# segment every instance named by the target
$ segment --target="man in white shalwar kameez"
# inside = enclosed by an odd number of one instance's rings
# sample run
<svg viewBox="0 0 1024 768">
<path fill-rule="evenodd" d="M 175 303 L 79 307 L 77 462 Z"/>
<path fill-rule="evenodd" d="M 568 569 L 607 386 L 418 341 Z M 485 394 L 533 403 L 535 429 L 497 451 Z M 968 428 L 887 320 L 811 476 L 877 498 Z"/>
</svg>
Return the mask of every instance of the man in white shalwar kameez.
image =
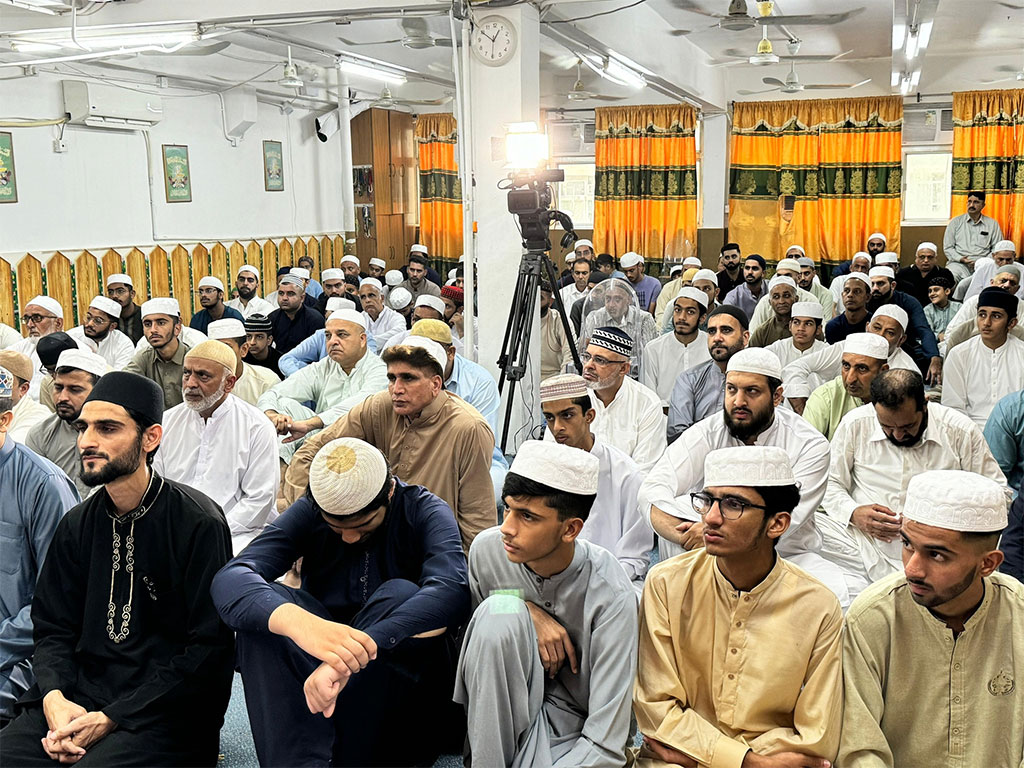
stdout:
<svg viewBox="0 0 1024 768">
<path fill-rule="evenodd" d="M 23 327 L 27 329 L 29 335 L 7 348 L 28 356 L 32 363 L 34 374 L 31 381 L 28 396 L 37 401 L 40 399 L 40 387 L 47 374 L 40 370 L 42 365 L 36 349 L 40 338 L 64 329 L 64 309 L 57 300 L 48 296 L 38 295 L 24 305 L 22 317 Z"/>
<path fill-rule="evenodd" d="M 406 330 L 406 325 L 404 317 L 394 310 L 384 305 L 383 286 L 379 280 L 369 276 L 361 281 L 358 293 L 366 323 L 366 332 L 368 336 L 374 338 L 377 350 L 382 350 L 387 343 L 393 336 Z"/>
<path fill-rule="evenodd" d="M 276 453 L 276 433 L 262 411 L 231 394 L 237 355 L 221 341 L 207 340 L 185 354 L 182 386 L 184 402 L 166 411 L 163 417 L 163 439 L 154 460 L 154 470 L 163 476 L 192 487 L 208 496 L 220 506 L 230 528 L 233 552 L 237 555 L 276 515 L 276 501 L 280 475 Z"/>
<path fill-rule="evenodd" d="M 251 405 L 255 406 L 262 395 L 274 386 L 281 382 L 281 378 L 267 367 L 250 365 L 242 360 L 249 352 L 248 338 L 243 322 L 233 318 L 228 318 L 211 322 L 206 330 L 210 338 L 224 343 L 235 353 L 237 362 L 234 372 L 236 378 L 231 394 Z"/>
<path fill-rule="evenodd" d="M 68 335 L 77 341 L 82 348 L 87 348 L 105 359 L 112 370 L 121 370 L 130 362 L 135 353 L 135 347 L 130 338 L 117 328 L 122 306 L 117 302 L 104 296 L 98 296 L 92 299 L 88 307 L 84 324 L 67 330 Z"/>
<path fill-rule="evenodd" d="M 770 343 L 765 348 L 776 354 L 784 368 L 798 358 L 811 354 L 824 348 L 828 345 L 816 336 L 823 324 L 823 311 L 819 302 L 795 302 L 791 309 L 789 327 L 792 336 Z"/>
<path fill-rule="evenodd" d="M 667 311 L 671 319 L 672 332 L 663 334 L 646 345 L 642 353 L 640 381 L 658 394 L 662 401 L 663 408 L 667 408 L 677 379 L 683 371 L 712 359 L 708 346 L 708 333 L 698 328 L 707 316 L 709 301 L 707 294 L 691 285 L 680 289 Z"/>
</svg>

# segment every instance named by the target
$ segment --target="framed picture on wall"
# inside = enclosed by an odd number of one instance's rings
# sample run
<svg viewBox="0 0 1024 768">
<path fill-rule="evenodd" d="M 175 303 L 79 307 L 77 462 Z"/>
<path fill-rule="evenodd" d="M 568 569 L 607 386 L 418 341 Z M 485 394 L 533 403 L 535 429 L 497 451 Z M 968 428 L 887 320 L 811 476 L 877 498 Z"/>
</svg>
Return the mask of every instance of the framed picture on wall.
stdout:
<svg viewBox="0 0 1024 768">
<path fill-rule="evenodd" d="M 0 132 L 0 203 L 14 203 L 18 202 L 16 176 L 14 162 L 13 140 L 11 132 Z"/>
<path fill-rule="evenodd" d="M 269 192 L 278 191 L 284 191 L 283 160 L 283 153 L 282 142 L 265 140 L 263 144 L 264 178 L 265 190 Z"/>
<path fill-rule="evenodd" d="M 192 202 L 191 177 L 189 164 L 188 147 L 184 145 L 165 145 L 162 148 L 163 174 L 166 203 Z"/>
</svg>

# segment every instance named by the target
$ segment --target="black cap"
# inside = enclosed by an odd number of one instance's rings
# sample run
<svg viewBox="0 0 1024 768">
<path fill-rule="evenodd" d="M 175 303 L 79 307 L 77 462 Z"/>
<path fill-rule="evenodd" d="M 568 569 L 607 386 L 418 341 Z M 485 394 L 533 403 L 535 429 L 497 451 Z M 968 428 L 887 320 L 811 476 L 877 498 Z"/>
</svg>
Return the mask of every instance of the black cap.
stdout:
<svg viewBox="0 0 1024 768">
<path fill-rule="evenodd" d="M 1018 313 L 1018 300 L 1015 295 L 1008 292 L 1002 288 L 991 286 L 981 291 L 978 297 L 978 307 L 995 307 L 1003 310 L 1007 312 L 1009 318 L 1015 318 Z"/>
<path fill-rule="evenodd" d="M 55 332 L 39 338 L 36 348 L 36 352 L 43 366 L 49 368 L 55 367 L 61 353 L 66 350 L 79 349 L 78 343 L 65 332 Z"/>
<path fill-rule="evenodd" d="M 253 314 L 244 320 L 244 326 L 247 333 L 270 333 L 272 330 L 272 325 L 268 316 L 260 314 Z"/>
<path fill-rule="evenodd" d="M 153 424 L 161 423 L 164 410 L 164 399 L 162 390 L 153 380 L 140 375 L 123 371 L 115 371 L 106 374 L 99 379 L 84 402 L 96 401 L 112 403 L 139 414 Z"/>
<path fill-rule="evenodd" d="M 708 319 L 721 314 L 727 314 L 734 317 L 740 324 L 743 329 L 747 330 L 749 326 L 749 321 L 745 312 L 741 309 L 732 305 L 722 304 L 713 309 L 709 314 Z"/>
<path fill-rule="evenodd" d="M 927 285 L 928 287 L 935 286 L 939 286 L 952 291 L 954 287 L 953 281 L 948 277 L 944 275 L 936 275 L 929 279 Z"/>
<path fill-rule="evenodd" d="M 278 267 L 277 273 L 277 277 L 280 277 L 284 275 L 289 274 L 292 268 L 290 265 Z"/>
</svg>

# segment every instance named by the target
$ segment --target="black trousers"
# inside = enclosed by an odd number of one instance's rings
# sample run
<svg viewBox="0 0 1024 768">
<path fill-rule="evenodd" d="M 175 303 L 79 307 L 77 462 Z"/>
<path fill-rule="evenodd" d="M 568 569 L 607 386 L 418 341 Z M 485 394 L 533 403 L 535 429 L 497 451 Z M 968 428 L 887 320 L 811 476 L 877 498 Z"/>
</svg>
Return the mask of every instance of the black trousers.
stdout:
<svg viewBox="0 0 1024 768">
<path fill-rule="evenodd" d="M 437 638 L 407 639 L 390 650 L 378 649 L 377 658 L 350 679 L 338 698 L 332 718 L 308 712 L 302 684 L 321 663 L 287 638 L 269 633 L 238 632 L 236 640 L 237 660 L 242 675 L 247 709 L 260 766 L 397 766 L 432 765 L 442 750 L 460 744 L 462 713 L 452 702 L 458 649 L 452 638 L 454 627 Z M 415 583 L 397 579 L 384 582 L 348 624 L 362 631 L 385 618 L 420 589 Z M 326 608 L 307 593 L 277 584 L 273 588 L 303 609 L 333 621 Z"/>
</svg>

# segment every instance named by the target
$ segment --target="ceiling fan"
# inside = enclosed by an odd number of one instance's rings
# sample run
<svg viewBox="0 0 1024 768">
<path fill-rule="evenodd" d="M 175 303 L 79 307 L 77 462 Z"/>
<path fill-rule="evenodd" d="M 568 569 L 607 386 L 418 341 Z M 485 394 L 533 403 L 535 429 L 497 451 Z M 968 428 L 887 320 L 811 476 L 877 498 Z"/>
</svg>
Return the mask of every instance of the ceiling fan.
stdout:
<svg viewBox="0 0 1024 768">
<path fill-rule="evenodd" d="M 727 48 L 722 55 L 735 60 L 726 62 L 718 66 L 725 66 L 745 62 L 755 66 L 761 66 L 783 62 L 827 62 L 834 61 L 852 52 L 848 50 L 835 54 L 798 54 L 802 41 L 798 39 L 794 39 L 787 42 L 787 49 L 790 55 L 782 55 L 774 53 L 772 43 L 767 37 L 767 27 L 762 27 L 763 36 L 757 47 L 757 53 L 752 56 L 737 48 Z"/>
<path fill-rule="evenodd" d="M 291 46 L 287 47 L 287 60 L 284 65 L 283 76 L 275 82 L 280 86 L 299 89 L 304 86 L 304 82 L 298 75 L 297 66 L 293 63 L 291 55 Z"/>
<path fill-rule="evenodd" d="M 732 31 L 744 31 L 760 26 L 832 25 L 845 21 L 862 12 L 864 7 L 852 8 L 841 13 L 827 14 L 785 15 L 771 15 L 775 4 L 770 0 L 757 0 L 758 16 L 752 16 L 748 14 L 747 0 L 730 0 L 726 15 L 710 13 L 697 5 L 696 0 L 668 0 L 672 5 L 683 10 L 717 19 L 716 28 Z M 675 30 L 674 35 L 687 34 L 686 30 Z"/>
<path fill-rule="evenodd" d="M 343 43 L 350 46 L 377 45 L 399 43 L 408 48 L 416 50 L 434 47 L 451 47 L 452 43 L 451 39 L 443 36 L 435 36 L 430 33 L 426 20 L 420 17 L 406 17 L 399 20 L 405 36 L 389 40 L 360 42 L 352 41 L 341 37 L 337 38 Z"/>
<path fill-rule="evenodd" d="M 449 93 L 437 99 L 426 100 L 406 99 L 395 98 L 389 87 L 385 86 L 378 95 L 366 105 L 371 108 L 392 109 L 398 109 L 403 107 L 424 106 L 441 106 L 452 101 L 453 95 Z M 365 99 L 357 98 L 355 102 L 365 101 Z M 358 94 L 360 91 L 354 91 Z"/>
<path fill-rule="evenodd" d="M 567 99 L 572 101 L 596 100 L 601 101 L 621 101 L 623 97 L 618 97 L 603 95 L 590 91 L 586 88 L 582 79 L 581 70 L 581 61 L 577 58 L 576 65 L 576 70 L 577 78 L 572 88 L 569 92 L 564 94 Z"/>
<path fill-rule="evenodd" d="M 808 90 L 852 89 L 870 83 L 870 77 L 857 83 L 843 84 L 804 84 L 800 82 L 795 70 L 795 64 L 791 62 L 791 70 L 784 81 L 773 77 L 765 77 L 761 79 L 764 83 L 773 87 L 757 91 L 741 90 L 736 91 L 741 95 L 752 95 L 777 91 L 787 94 L 793 94 Z"/>
<path fill-rule="evenodd" d="M 228 41 L 223 40 L 210 43 L 205 45 L 201 44 L 188 45 L 173 52 L 174 56 L 205 56 L 219 53 L 232 44 Z M 159 55 L 169 55 L 162 51 L 155 50 L 153 51 L 142 51 L 141 54 L 146 56 Z"/>
<path fill-rule="evenodd" d="M 1016 81 L 1024 82 L 1024 67 L 1018 68 L 1008 65 L 1001 65 L 995 68 L 995 71 L 1011 73 L 1010 77 L 980 81 L 983 84 L 993 84 L 1005 82 Z"/>
</svg>

